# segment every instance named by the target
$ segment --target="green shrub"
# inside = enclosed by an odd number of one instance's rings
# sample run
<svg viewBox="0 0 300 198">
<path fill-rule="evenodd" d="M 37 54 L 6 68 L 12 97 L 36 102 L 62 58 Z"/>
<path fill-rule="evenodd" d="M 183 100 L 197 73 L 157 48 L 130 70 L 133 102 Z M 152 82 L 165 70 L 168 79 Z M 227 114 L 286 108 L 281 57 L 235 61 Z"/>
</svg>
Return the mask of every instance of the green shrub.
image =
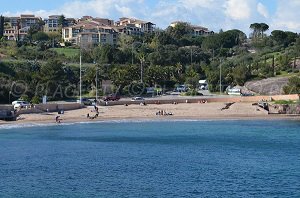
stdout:
<svg viewBox="0 0 300 198">
<path fill-rule="evenodd" d="M 21 99 L 19 100 L 30 101 L 29 96 L 27 95 L 23 95 L 19 98 Z"/>
<path fill-rule="evenodd" d="M 183 95 L 186 96 L 195 96 L 199 95 L 198 91 L 195 89 L 191 89 L 189 90 L 186 92 L 181 94 Z"/>
<path fill-rule="evenodd" d="M 31 99 L 31 103 L 35 104 L 39 104 L 41 100 L 40 97 L 36 96 L 35 96 Z"/>
<path fill-rule="evenodd" d="M 277 100 L 279 101 L 275 101 L 274 104 L 294 104 L 295 102 L 296 101 L 288 100 Z"/>
</svg>

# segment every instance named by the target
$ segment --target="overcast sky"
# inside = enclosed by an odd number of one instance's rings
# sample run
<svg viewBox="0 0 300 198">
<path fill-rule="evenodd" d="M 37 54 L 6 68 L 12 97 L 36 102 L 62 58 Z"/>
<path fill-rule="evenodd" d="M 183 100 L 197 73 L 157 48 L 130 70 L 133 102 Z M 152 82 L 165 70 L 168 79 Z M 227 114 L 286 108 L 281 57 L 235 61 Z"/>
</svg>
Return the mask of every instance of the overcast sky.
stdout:
<svg viewBox="0 0 300 198">
<path fill-rule="evenodd" d="M 270 26 L 270 30 L 278 29 L 296 32 L 300 32 L 300 0 L 8 0 L 0 0 L 2 3 L 0 9 L 0 14 L 7 16 L 15 16 L 21 14 L 34 14 L 44 18 L 53 14 L 63 14 L 67 17 L 73 17 L 78 18 L 84 15 L 88 15 L 96 17 L 103 17 L 112 19 L 116 21 L 120 17 L 124 16 L 137 18 L 153 22 L 160 28 L 164 29 L 173 21 L 186 21 L 196 25 L 204 26 L 217 32 L 221 29 L 225 30 L 232 29 L 239 29 L 248 34 L 250 32 L 249 25 L 255 22 L 262 22 L 266 23 Z"/>
</svg>

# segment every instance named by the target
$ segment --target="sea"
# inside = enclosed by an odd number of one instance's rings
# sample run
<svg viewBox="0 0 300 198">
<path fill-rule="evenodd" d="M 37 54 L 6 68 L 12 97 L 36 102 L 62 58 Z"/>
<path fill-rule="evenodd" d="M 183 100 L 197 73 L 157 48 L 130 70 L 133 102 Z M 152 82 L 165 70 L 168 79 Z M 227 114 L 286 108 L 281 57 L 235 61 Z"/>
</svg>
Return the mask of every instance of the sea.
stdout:
<svg viewBox="0 0 300 198">
<path fill-rule="evenodd" d="M 266 121 L 262 120 L 220 120 L 216 121 L 182 120 L 161 121 L 143 120 L 114 120 L 89 123 L 0 125 L 0 197 L 129 197 L 277 197 L 300 198 L 300 122 L 283 120 Z"/>
</svg>

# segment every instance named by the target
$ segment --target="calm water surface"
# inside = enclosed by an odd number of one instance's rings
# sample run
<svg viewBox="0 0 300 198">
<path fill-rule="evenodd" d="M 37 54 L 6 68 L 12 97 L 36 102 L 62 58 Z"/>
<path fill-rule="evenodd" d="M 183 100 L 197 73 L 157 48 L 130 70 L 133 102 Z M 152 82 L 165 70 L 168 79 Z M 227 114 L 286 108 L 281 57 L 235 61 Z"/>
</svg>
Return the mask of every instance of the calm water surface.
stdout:
<svg viewBox="0 0 300 198">
<path fill-rule="evenodd" d="M 100 123 L 26 127 L 12 128 L 0 126 L 0 197 L 300 197 L 300 122 L 294 121 L 196 121 L 132 122 L 104 122 Z"/>
</svg>

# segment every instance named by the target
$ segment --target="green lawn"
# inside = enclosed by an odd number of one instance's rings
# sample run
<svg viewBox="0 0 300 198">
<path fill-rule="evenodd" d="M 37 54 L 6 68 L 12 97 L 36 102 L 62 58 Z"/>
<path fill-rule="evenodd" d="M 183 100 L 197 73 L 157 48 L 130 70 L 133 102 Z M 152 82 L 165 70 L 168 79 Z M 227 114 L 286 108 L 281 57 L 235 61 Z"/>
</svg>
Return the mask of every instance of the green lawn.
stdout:
<svg viewBox="0 0 300 198">
<path fill-rule="evenodd" d="M 56 51 L 58 54 L 64 54 L 66 57 L 71 58 L 72 58 L 79 54 L 79 49 L 67 48 L 53 48 L 52 50 Z"/>
</svg>

